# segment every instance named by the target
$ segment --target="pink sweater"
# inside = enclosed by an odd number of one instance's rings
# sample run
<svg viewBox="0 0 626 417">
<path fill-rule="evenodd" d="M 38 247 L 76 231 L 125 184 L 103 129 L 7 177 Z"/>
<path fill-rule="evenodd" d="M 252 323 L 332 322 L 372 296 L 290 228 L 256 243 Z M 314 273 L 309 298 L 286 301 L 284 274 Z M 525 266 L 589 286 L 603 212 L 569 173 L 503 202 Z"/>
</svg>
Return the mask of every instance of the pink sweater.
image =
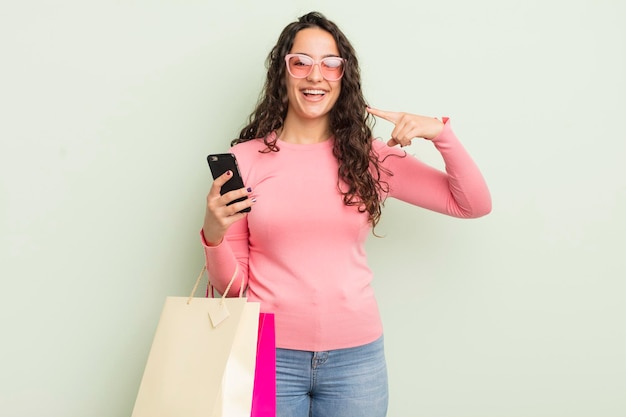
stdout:
<svg viewBox="0 0 626 417">
<path fill-rule="evenodd" d="M 265 146 L 261 140 L 252 140 L 235 146 L 230 150 L 236 155 L 246 187 L 252 187 L 252 196 L 258 198 L 247 218 L 231 226 L 223 242 L 212 248 L 203 241 L 209 275 L 217 290 L 222 293 L 239 263 L 239 275 L 228 296 L 237 296 L 241 279 L 247 287 L 249 301 L 260 301 L 262 311 L 275 313 L 277 347 L 313 351 L 321 351 L 357 346 L 374 341 L 383 334 L 376 300 L 371 286 L 372 272 L 368 266 L 364 246 L 371 229 L 366 214 L 358 212 L 357 208 L 345 206 L 337 189 L 338 162 L 332 153 L 333 138 L 325 142 L 308 145 L 294 144 L 278 141 L 279 152 L 259 153 Z M 456 217 L 472 218 L 487 214 L 491 209 L 490 194 L 479 170 L 452 131 L 446 118 L 444 130 L 433 142 L 445 161 L 446 173 L 428 166 L 396 147 L 392 148 L 377 139 L 373 145 L 383 163 L 394 175 L 382 178 L 390 185 L 389 195 L 417 206 Z"/>
</svg>

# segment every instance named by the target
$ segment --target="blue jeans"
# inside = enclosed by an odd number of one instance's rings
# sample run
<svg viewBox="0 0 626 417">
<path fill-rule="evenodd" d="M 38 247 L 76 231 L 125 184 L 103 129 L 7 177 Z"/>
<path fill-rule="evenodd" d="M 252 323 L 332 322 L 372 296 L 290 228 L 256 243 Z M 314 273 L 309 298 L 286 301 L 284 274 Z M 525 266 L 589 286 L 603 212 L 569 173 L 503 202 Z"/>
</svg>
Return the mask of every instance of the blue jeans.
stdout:
<svg viewBox="0 0 626 417">
<path fill-rule="evenodd" d="M 383 336 L 374 342 L 358 347 L 320 352 L 301 351 L 278 348 L 276 356 L 277 374 L 277 417 L 384 417 L 387 411 L 388 397 L 387 371 L 385 358 Z"/>
</svg>

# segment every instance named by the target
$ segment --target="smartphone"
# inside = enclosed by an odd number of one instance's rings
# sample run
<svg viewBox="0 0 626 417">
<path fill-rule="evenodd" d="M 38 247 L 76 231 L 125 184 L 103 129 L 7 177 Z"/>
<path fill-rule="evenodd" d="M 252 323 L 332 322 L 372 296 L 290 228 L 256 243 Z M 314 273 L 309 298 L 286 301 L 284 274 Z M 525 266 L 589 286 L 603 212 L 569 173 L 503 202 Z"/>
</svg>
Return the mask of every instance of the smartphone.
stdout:
<svg viewBox="0 0 626 417">
<path fill-rule="evenodd" d="M 225 183 L 221 188 L 221 193 L 222 195 L 230 191 L 236 190 L 244 187 L 244 185 L 235 155 L 231 153 L 225 153 L 221 154 L 211 154 L 206 157 L 213 177 L 213 180 L 222 175 L 227 171 L 230 170 L 233 174 L 232 178 Z M 243 197 L 230 202 L 228 205 L 238 202 L 243 201 L 249 197 Z M 242 210 L 241 212 L 250 212 L 251 208 L 249 207 Z"/>
</svg>

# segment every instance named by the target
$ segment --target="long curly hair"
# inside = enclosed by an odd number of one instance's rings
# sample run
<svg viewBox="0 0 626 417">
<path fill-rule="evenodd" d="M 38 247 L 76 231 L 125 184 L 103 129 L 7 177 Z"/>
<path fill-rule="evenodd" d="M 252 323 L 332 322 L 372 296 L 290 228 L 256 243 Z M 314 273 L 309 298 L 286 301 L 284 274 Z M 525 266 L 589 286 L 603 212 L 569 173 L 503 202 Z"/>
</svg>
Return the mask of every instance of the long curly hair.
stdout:
<svg viewBox="0 0 626 417">
<path fill-rule="evenodd" d="M 384 195 L 388 190 L 388 185 L 381 180 L 381 168 L 378 156 L 372 148 L 372 130 L 375 120 L 366 110 L 366 104 L 361 87 L 360 69 L 354 48 L 337 25 L 318 12 L 309 12 L 285 27 L 266 60 L 267 77 L 256 108 L 249 117 L 248 124 L 241 130 L 239 138 L 232 141 L 231 145 L 262 137 L 267 148 L 262 152 L 278 152 L 277 136 L 269 134 L 283 127 L 287 113 L 288 103 L 286 84 L 286 66 L 283 58 L 291 51 L 296 34 L 301 30 L 308 28 L 319 28 L 331 34 L 337 44 L 340 56 L 346 59 L 344 75 L 341 81 L 341 90 L 337 101 L 329 113 L 330 129 L 335 138 L 333 152 L 339 163 L 338 176 L 338 188 L 343 196 L 344 205 L 357 206 L 360 212 L 367 212 L 369 222 L 375 227 L 381 216 Z"/>
</svg>

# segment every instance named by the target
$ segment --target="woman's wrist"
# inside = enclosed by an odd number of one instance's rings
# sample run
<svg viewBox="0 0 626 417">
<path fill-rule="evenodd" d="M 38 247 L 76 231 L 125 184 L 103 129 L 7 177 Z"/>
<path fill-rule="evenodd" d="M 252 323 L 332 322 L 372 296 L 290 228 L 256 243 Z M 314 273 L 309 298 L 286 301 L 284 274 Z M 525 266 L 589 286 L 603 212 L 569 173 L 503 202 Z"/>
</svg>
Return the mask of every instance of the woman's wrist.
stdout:
<svg viewBox="0 0 626 417">
<path fill-rule="evenodd" d="M 223 240 L 223 236 L 219 237 L 215 237 L 211 236 L 207 239 L 207 234 L 205 234 L 204 227 L 201 231 L 201 235 L 204 245 L 210 247 L 215 247 L 220 245 L 221 244 Z"/>
</svg>

